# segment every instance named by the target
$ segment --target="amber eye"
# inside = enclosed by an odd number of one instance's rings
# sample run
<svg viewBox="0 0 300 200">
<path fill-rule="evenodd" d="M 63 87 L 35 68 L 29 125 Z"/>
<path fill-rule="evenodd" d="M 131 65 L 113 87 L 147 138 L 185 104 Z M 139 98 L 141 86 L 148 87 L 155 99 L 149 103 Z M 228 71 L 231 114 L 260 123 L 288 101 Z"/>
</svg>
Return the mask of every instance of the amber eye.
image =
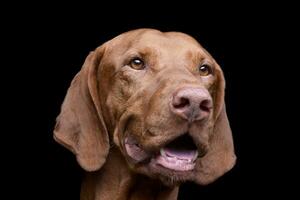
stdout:
<svg viewBox="0 0 300 200">
<path fill-rule="evenodd" d="M 143 69 L 145 66 L 145 65 L 142 59 L 138 58 L 134 58 L 130 61 L 129 66 L 134 69 L 139 70 Z"/>
<path fill-rule="evenodd" d="M 199 67 L 199 71 L 201 76 L 207 76 L 211 74 L 212 72 L 212 70 L 210 66 L 206 64 L 204 64 Z"/>
</svg>

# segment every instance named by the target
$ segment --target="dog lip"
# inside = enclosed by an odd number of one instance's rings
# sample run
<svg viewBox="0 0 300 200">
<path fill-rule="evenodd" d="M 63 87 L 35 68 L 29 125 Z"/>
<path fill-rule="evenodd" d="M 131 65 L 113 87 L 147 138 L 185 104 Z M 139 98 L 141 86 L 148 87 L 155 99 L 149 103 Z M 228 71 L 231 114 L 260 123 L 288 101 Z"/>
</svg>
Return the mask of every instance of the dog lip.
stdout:
<svg viewBox="0 0 300 200">
<path fill-rule="evenodd" d="M 132 137 L 126 137 L 125 140 L 125 144 L 133 145 L 137 145 L 139 143 Z"/>
<path fill-rule="evenodd" d="M 146 164 L 152 162 L 169 170 L 176 171 L 182 171 L 182 172 L 186 171 L 193 170 L 195 166 L 195 162 L 199 154 L 198 149 L 180 149 L 168 144 L 163 147 L 161 147 L 159 151 L 155 153 L 156 152 L 148 152 L 142 148 L 139 144 L 137 140 L 130 136 L 125 138 L 125 147 L 127 155 L 136 163 L 142 163 Z"/>
<path fill-rule="evenodd" d="M 148 153 L 138 146 L 134 144 L 134 145 L 125 144 L 125 146 L 127 153 L 131 158 L 137 162 L 141 162 L 147 159 L 147 158 L 151 157 L 151 154 Z"/>
<path fill-rule="evenodd" d="M 198 155 L 199 155 L 198 150 L 193 150 L 177 151 L 173 152 L 175 151 L 169 149 L 165 147 L 164 147 L 160 149 L 160 155 L 164 157 L 168 157 L 175 158 L 181 160 L 192 162 L 193 162 L 197 159 Z"/>
<path fill-rule="evenodd" d="M 165 148 L 161 148 L 160 150 L 160 154 L 154 158 L 153 159 L 152 161 L 159 165 L 163 166 L 163 167 L 171 170 L 180 171 L 186 171 L 193 170 L 195 166 L 195 162 L 198 156 L 198 150 L 178 151 L 175 153 Z"/>
<path fill-rule="evenodd" d="M 159 155 L 158 157 L 152 159 L 151 161 L 155 163 L 155 164 L 163 167 L 170 170 L 175 171 L 179 171 L 183 172 L 185 171 L 189 171 L 193 170 L 196 164 L 196 163 L 183 160 L 182 160 L 176 158 L 168 157 L 164 157 Z"/>
</svg>

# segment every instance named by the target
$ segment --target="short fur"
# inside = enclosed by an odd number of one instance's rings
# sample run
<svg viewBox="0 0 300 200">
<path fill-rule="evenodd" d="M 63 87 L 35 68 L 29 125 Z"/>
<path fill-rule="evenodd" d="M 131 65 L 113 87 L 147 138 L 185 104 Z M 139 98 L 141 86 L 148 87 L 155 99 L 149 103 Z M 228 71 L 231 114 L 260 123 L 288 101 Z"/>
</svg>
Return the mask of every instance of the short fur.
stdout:
<svg viewBox="0 0 300 200">
<path fill-rule="evenodd" d="M 81 194 L 81 200 L 132 199 L 177 199 L 179 183 L 189 180 L 204 185 L 212 182 L 229 170 L 235 165 L 235 156 L 231 132 L 226 113 L 224 101 L 225 82 L 221 68 L 207 51 L 196 41 L 191 37 L 185 34 L 176 32 L 168 32 L 164 33 L 151 29 L 139 29 L 122 34 L 105 43 L 89 54 L 81 70 L 75 77 L 72 82 L 62 106 L 54 132 L 55 140 L 73 152 L 82 168 L 87 171 L 87 175 L 83 182 Z M 171 95 L 178 89 L 186 86 L 192 86 L 204 88 L 208 90 L 213 100 L 213 112 L 205 124 L 194 123 L 189 126 L 190 133 L 197 145 L 207 151 L 203 157 L 197 159 L 195 169 L 182 175 L 167 170 L 153 169 L 146 163 L 142 164 L 133 162 L 127 154 L 124 145 L 124 137 L 132 134 L 143 148 L 151 152 L 156 151 L 168 142 L 182 134 L 187 128 L 186 122 L 175 116 L 168 107 Z M 214 72 L 212 76 L 205 78 L 199 76 L 198 65 L 204 60 L 214 67 Z M 142 70 L 136 70 L 129 67 L 128 62 L 134 56 L 142 56 L 148 66 Z"/>
</svg>

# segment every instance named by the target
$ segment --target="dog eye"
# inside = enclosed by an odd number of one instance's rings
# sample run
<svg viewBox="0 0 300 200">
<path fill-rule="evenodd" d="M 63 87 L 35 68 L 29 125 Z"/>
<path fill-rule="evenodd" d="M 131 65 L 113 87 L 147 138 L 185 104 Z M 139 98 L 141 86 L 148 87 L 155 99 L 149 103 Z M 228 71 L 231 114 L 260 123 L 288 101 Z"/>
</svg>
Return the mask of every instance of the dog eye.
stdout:
<svg viewBox="0 0 300 200">
<path fill-rule="evenodd" d="M 199 67 L 199 71 L 201 76 L 207 76 L 211 74 L 212 74 L 212 69 L 209 65 L 205 64 L 204 64 Z"/>
<path fill-rule="evenodd" d="M 139 58 L 134 58 L 130 61 L 129 65 L 130 67 L 136 70 L 140 70 L 145 68 L 145 65 L 143 60 Z"/>
</svg>

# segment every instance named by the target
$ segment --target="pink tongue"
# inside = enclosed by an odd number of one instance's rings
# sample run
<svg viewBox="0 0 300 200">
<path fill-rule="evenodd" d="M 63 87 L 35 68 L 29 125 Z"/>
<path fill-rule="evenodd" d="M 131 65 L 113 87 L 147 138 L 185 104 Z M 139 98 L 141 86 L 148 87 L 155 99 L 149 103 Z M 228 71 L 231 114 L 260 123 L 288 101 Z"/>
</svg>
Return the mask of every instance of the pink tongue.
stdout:
<svg viewBox="0 0 300 200">
<path fill-rule="evenodd" d="M 181 149 L 177 149 L 165 147 L 163 149 L 167 156 L 171 157 L 175 157 L 181 159 L 193 159 L 195 155 L 197 150 L 191 150 Z"/>
</svg>

